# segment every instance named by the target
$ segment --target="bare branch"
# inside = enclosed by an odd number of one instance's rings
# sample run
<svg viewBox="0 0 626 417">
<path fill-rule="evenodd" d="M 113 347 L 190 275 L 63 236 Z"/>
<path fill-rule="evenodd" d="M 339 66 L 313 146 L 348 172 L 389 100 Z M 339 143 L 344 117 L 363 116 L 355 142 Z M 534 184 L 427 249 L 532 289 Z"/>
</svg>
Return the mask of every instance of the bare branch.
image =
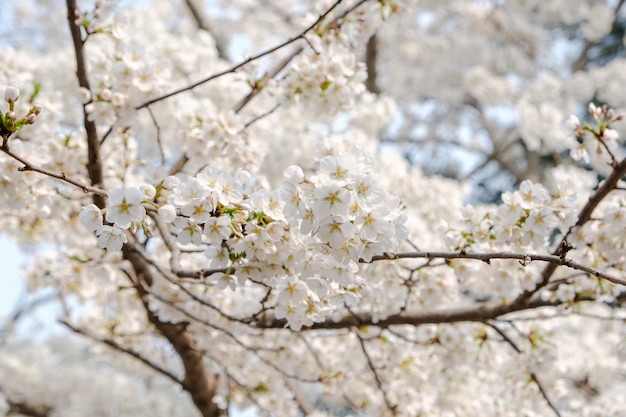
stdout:
<svg viewBox="0 0 626 417">
<path fill-rule="evenodd" d="M 365 343 L 363 339 L 360 335 L 355 332 L 355 335 L 360 345 L 362 353 L 366 359 L 368 366 L 373 374 L 378 388 L 383 396 L 383 399 L 388 409 L 395 415 L 397 414 L 397 405 L 393 405 L 390 400 L 381 380 L 378 372 L 366 348 Z"/>
<path fill-rule="evenodd" d="M 596 277 L 601 278 L 620 285 L 626 285 L 626 280 L 610 275 L 567 258 L 555 255 L 527 254 L 511 252 L 477 253 L 462 252 L 411 252 L 394 254 L 390 253 L 373 257 L 372 261 L 388 260 L 412 258 L 419 258 L 434 259 L 438 258 L 445 259 L 471 259 L 478 260 L 489 263 L 490 260 L 497 259 L 516 259 L 524 263 L 532 261 L 542 261 L 554 266 L 566 266 L 573 269 L 582 271 Z"/>
<path fill-rule="evenodd" d="M 104 344 L 118 351 L 126 354 L 138 360 L 161 375 L 163 375 L 178 385 L 182 385 L 182 381 L 177 378 L 174 374 L 151 361 L 132 349 L 123 347 L 113 340 L 108 338 L 103 338 L 92 335 L 84 330 L 74 326 L 66 320 L 60 320 L 60 323 L 64 325 L 75 333 L 82 335 L 96 342 Z"/>
<path fill-rule="evenodd" d="M 552 409 L 557 417 L 561 417 L 560 413 L 554 404 L 550 399 L 545 389 L 540 381 L 538 377 L 535 373 L 529 371 L 529 375 L 538 388 L 541 394 L 550 408 Z M 485 324 L 491 328 L 502 337 L 505 342 L 513 348 L 518 354 L 522 353 L 521 349 L 515 343 L 504 331 L 499 328 L 494 324 L 485 322 Z"/>
<path fill-rule="evenodd" d="M 377 38 L 376 33 L 370 37 L 367 43 L 366 49 L 366 53 L 365 57 L 368 76 L 365 83 L 367 90 L 375 94 L 379 95 L 381 91 L 377 83 Z"/>
<path fill-rule="evenodd" d="M 14 401 L 8 398 L 9 409 L 9 413 L 6 415 L 11 415 L 15 414 L 20 415 L 31 417 L 48 417 L 53 410 L 53 408 L 47 405 L 41 404 L 32 403 L 25 401 Z"/>
<path fill-rule="evenodd" d="M 94 196 L 94 200 L 97 197 L 107 198 L 107 194 L 105 190 L 84 184 L 79 181 L 73 179 L 66 176 L 65 173 L 58 173 L 36 166 L 13 152 L 9 149 L 8 144 L 0 145 L 0 151 L 24 165 L 17 170 L 25 172 L 30 171 L 36 172 L 49 177 L 57 179 L 70 184 L 81 189 L 84 193 L 92 193 Z"/>
</svg>

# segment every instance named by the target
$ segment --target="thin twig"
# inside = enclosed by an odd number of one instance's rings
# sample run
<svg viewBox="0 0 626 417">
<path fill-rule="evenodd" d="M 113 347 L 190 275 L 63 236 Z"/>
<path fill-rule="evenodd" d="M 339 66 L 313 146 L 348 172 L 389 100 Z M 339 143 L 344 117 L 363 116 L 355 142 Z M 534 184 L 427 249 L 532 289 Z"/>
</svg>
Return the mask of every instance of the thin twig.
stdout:
<svg viewBox="0 0 626 417">
<path fill-rule="evenodd" d="M 139 353 L 129 348 L 122 347 L 112 339 L 99 337 L 91 334 L 84 330 L 73 325 L 66 320 L 61 319 L 60 323 L 64 325 L 75 333 L 82 335 L 96 342 L 104 344 L 118 351 L 126 354 L 138 360 L 160 374 L 165 376 L 178 385 L 183 385 L 182 381 L 169 371 L 161 367 Z"/>
<path fill-rule="evenodd" d="M 538 388 L 541 394 L 550 408 L 553 410 L 556 416 L 561 417 L 561 415 L 559 411 L 554 404 L 550 399 L 545 389 L 539 379 L 537 375 L 532 371 L 528 370 L 530 376 Z M 491 328 L 502 337 L 502 339 L 516 351 L 516 353 L 521 354 L 522 352 L 515 342 L 502 330 L 494 324 L 487 322 L 483 323 Z"/>
<path fill-rule="evenodd" d="M 88 185 L 82 183 L 69 177 L 67 177 L 65 173 L 58 173 L 37 166 L 24 159 L 10 150 L 7 144 L 0 146 L 0 151 L 24 165 L 18 168 L 18 170 L 23 172 L 30 171 L 36 172 L 46 176 L 60 180 L 79 188 L 85 193 L 91 193 L 98 196 L 106 198 L 108 193 L 102 189 Z"/>
<path fill-rule="evenodd" d="M 359 334 L 355 332 L 355 335 L 360 345 L 362 353 L 366 359 L 368 366 L 373 374 L 377 385 L 382 394 L 384 402 L 389 410 L 395 415 L 397 414 L 397 405 L 392 405 L 391 401 L 388 397 L 387 393 L 383 386 L 383 383 L 373 362 L 366 348 L 365 343 L 363 339 Z"/>
<path fill-rule="evenodd" d="M 626 285 L 626 280 L 618 278 L 600 271 L 596 269 L 570 259 L 555 255 L 527 254 L 512 252 L 474 253 L 460 251 L 462 252 L 424 252 L 388 253 L 372 257 L 372 262 L 385 260 L 421 258 L 432 259 L 438 258 L 445 259 L 471 259 L 478 260 L 489 263 L 490 260 L 499 259 L 516 259 L 522 261 L 523 263 L 533 261 L 543 261 L 555 266 L 566 266 L 573 269 L 582 271 L 596 277 L 601 278 L 619 285 Z"/>
</svg>

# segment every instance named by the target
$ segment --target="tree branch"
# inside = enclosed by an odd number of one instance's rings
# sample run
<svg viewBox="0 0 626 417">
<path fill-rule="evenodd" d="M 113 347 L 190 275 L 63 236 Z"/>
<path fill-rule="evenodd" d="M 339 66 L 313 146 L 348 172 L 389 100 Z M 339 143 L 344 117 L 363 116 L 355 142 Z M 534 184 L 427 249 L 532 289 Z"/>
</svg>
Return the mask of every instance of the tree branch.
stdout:
<svg viewBox="0 0 626 417">
<path fill-rule="evenodd" d="M 552 409 L 557 417 L 562 417 L 559 411 L 554 404 L 550 399 L 543 385 L 536 374 L 530 371 L 529 370 L 529 375 L 538 388 L 541 394 L 550 408 Z M 488 323 L 484 323 L 491 328 L 502 337 L 502 338 L 514 351 L 521 355 L 522 351 L 511 338 L 502 330 L 492 323 Z"/>
<path fill-rule="evenodd" d="M 74 51 L 76 63 L 76 70 L 79 86 L 91 91 L 87 73 L 84 49 L 84 43 L 81 33 L 81 29 L 77 22 L 77 16 L 78 8 L 75 0 L 66 0 L 67 8 L 67 15 L 69 27 L 74 47 Z M 87 136 L 88 159 L 87 168 L 91 182 L 94 187 L 104 187 L 102 167 L 100 157 L 100 144 L 95 123 L 89 120 L 86 105 L 83 105 L 83 118 L 84 126 Z M 93 194 L 93 200 L 94 204 L 101 209 L 105 207 L 105 196 L 98 194 Z"/>
<path fill-rule="evenodd" d="M 202 351 L 198 347 L 195 340 L 187 330 L 188 322 L 172 323 L 161 321 L 157 315 L 150 310 L 147 298 L 149 294 L 148 289 L 154 281 L 149 265 L 137 251 L 133 250 L 130 244 L 125 244 L 122 250 L 125 259 L 129 261 L 133 268 L 129 272 L 143 303 L 148 319 L 164 337 L 168 340 L 179 356 L 185 370 L 185 375 L 182 382 L 182 386 L 190 395 L 194 403 L 203 417 L 217 417 L 221 416 L 221 411 L 213 401 L 217 388 L 218 376 L 209 374 L 204 363 Z"/>
<path fill-rule="evenodd" d="M 372 257 L 372 261 L 414 258 L 437 259 L 470 259 L 479 260 L 488 263 L 494 259 L 518 259 L 523 266 L 532 261 L 542 261 L 554 266 L 566 266 L 573 269 L 582 271 L 596 277 L 601 278 L 620 285 L 626 285 L 626 280 L 607 274 L 598 270 L 561 256 L 553 255 L 529 254 L 510 252 L 478 253 L 462 252 L 412 252 L 393 254 L 395 253 L 385 253 L 387 254 Z"/>
<path fill-rule="evenodd" d="M 27 416 L 30 417 L 48 417 L 53 410 L 53 408 L 47 405 L 32 403 L 25 401 L 14 401 L 8 398 L 9 409 L 9 413 L 7 416 L 14 414 Z"/>
<path fill-rule="evenodd" d="M 375 366 L 366 348 L 365 343 L 363 339 L 360 335 L 355 332 L 355 335 L 359 343 L 362 352 L 367 362 L 369 368 L 373 374 L 376 384 L 382 395 L 386 406 L 393 415 L 397 415 L 397 405 L 392 404 L 384 387 L 383 388 L 383 383 Z"/>
<path fill-rule="evenodd" d="M 107 197 L 106 191 L 92 186 L 86 185 L 78 181 L 68 177 L 63 173 L 57 173 L 34 165 L 13 152 L 9 148 L 7 143 L 0 146 L 0 151 L 24 165 L 18 168 L 18 170 L 23 172 L 30 171 L 36 172 L 46 176 L 60 180 L 79 188 L 86 193 L 91 193 L 95 196 L 103 197 L 103 198 Z"/>
<path fill-rule="evenodd" d="M 60 320 L 60 323 L 64 325 L 75 333 L 82 335 L 96 342 L 104 344 L 118 351 L 126 354 L 138 360 L 161 375 L 163 375 L 178 385 L 182 385 L 182 382 L 174 374 L 151 361 L 132 349 L 123 347 L 113 340 L 108 338 L 101 338 L 90 334 L 84 330 L 74 326 L 66 320 Z"/>
</svg>

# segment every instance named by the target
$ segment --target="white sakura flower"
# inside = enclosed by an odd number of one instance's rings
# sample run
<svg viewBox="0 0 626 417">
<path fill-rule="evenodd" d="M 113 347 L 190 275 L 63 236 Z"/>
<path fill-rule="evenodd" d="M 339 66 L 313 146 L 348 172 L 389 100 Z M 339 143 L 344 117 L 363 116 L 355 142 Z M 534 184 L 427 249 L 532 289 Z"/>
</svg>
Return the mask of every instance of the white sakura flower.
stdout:
<svg viewBox="0 0 626 417">
<path fill-rule="evenodd" d="M 133 187 L 125 189 L 114 189 L 108 193 L 109 199 L 111 205 L 107 209 L 106 220 L 112 223 L 116 226 L 122 229 L 128 229 L 133 222 L 139 222 L 145 217 L 146 213 L 145 209 L 141 203 L 145 196 L 143 192 L 136 188 Z"/>
<path fill-rule="evenodd" d="M 461 333 L 456 327 L 452 326 L 446 326 L 440 333 L 438 338 L 441 345 L 447 348 L 454 348 L 458 346 L 461 340 Z"/>
<path fill-rule="evenodd" d="M 558 288 L 556 294 L 557 298 L 562 302 L 566 302 L 574 300 L 576 296 L 576 292 L 573 286 L 568 284 L 561 284 Z"/>
<path fill-rule="evenodd" d="M 222 290 L 228 287 L 233 291 L 237 290 L 236 289 L 236 277 L 230 274 L 226 274 L 221 272 L 215 273 L 208 277 L 207 282 Z"/>
<path fill-rule="evenodd" d="M 167 204 L 163 206 L 161 206 L 158 210 L 158 215 L 167 223 L 172 223 L 176 217 L 177 213 L 176 212 L 176 208 L 171 205 Z"/>
<path fill-rule="evenodd" d="M 88 113 L 88 120 L 102 126 L 107 125 L 107 126 L 113 124 L 116 120 L 117 116 L 115 112 L 115 108 L 110 103 L 102 101 L 97 102 L 92 102 L 88 104 L 85 108 Z"/>
<path fill-rule="evenodd" d="M 346 240 L 351 239 L 355 236 L 356 228 L 351 222 L 347 221 L 342 222 L 339 218 L 327 217 L 320 222 L 320 226 L 317 237 L 323 242 L 328 242 L 332 248 L 341 248 Z"/>
<path fill-rule="evenodd" d="M 346 215 L 348 211 L 350 203 L 350 193 L 344 188 L 336 184 L 329 184 L 316 188 L 314 194 L 318 200 L 315 209 L 316 215 L 321 218 L 327 217 L 331 215 Z"/>
<path fill-rule="evenodd" d="M 294 276 L 288 276 L 278 282 L 276 290 L 279 294 L 278 299 L 278 303 L 283 304 L 287 304 L 293 302 L 297 303 L 305 299 L 308 292 L 308 286 L 301 280 Z"/>
<path fill-rule="evenodd" d="M 209 267 L 212 268 L 224 268 L 228 266 L 230 262 L 230 257 L 228 249 L 224 247 L 220 247 L 213 245 L 208 246 L 204 253 L 204 255 L 210 260 Z"/>
<path fill-rule="evenodd" d="M 109 251 L 120 251 L 123 245 L 123 244 L 127 242 L 127 238 L 123 230 L 117 227 L 110 226 L 104 225 L 96 232 L 98 236 L 98 247 L 107 249 Z"/>
<path fill-rule="evenodd" d="M 320 162 L 320 169 L 322 172 L 322 176 L 336 181 L 342 185 L 352 182 L 352 177 L 353 173 L 357 168 L 356 160 L 352 157 L 348 155 L 344 155 L 339 158 L 333 155 L 330 155 L 323 158 Z"/>
<path fill-rule="evenodd" d="M 361 216 L 358 216 L 355 220 L 355 225 L 361 225 L 360 232 L 361 237 L 365 240 L 371 241 L 375 241 L 379 235 L 389 235 L 393 230 L 391 224 L 384 219 L 390 212 L 388 208 L 384 206 L 376 206 L 370 211 Z"/>
<path fill-rule="evenodd" d="M 202 244 L 202 230 L 199 225 L 194 222 L 193 220 L 179 217 L 174 219 L 173 223 L 177 228 L 181 229 L 176 240 L 183 245 L 191 243 L 198 245 Z"/>
<path fill-rule="evenodd" d="M 497 208 L 497 214 L 501 222 L 505 225 L 513 224 L 517 222 L 524 213 L 521 203 L 521 197 L 519 193 L 504 192 L 501 197 L 503 204 Z"/>
<path fill-rule="evenodd" d="M 204 223 L 211 217 L 211 213 L 214 209 L 214 205 L 210 198 L 206 198 L 202 199 L 193 199 L 186 205 L 181 208 L 181 213 L 184 215 L 189 217 L 200 224 Z"/>
<path fill-rule="evenodd" d="M 522 208 L 526 209 L 530 209 L 547 204 L 550 199 L 549 195 L 546 189 L 540 184 L 535 184 L 529 180 L 525 180 L 520 184 L 519 191 L 521 198 L 521 204 Z"/>
<path fill-rule="evenodd" d="M 208 195 L 209 191 L 202 182 L 195 178 L 189 178 L 188 181 L 177 184 L 173 190 L 173 194 L 169 198 L 169 203 L 179 207 L 182 207 L 188 204 L 195 199 L 203 199 Z"/>
<path fill-rule="evenodd" d="M 219 202 L 225 205 L 240 203 L 243 199 L 242 186 L 241 178 L 238 178 L 236 174 L 234 175 L 224 172 L 219 176 L 218 181 L 219 186 L 217 190 Z"/>
<path fill-rule="evenodd" d="M 223 112 L 218 115 L 218 121 L 220 125 L 226 134 L 233 136 L 237 135 L 239 132 L 243 130 L 244 126 L 239 117 L 231 110 Z"/>
<path fill-rule="evenodd" d="M 231 234 L 231 222 L 230 218 L 226 214 L 218 217 L 211 217 L 206 220 L 204 227 L 204 232 L 212 244 L 217 246 L 221 245 L 222 241 L 228 239 Z"/>
<path fill-rule="evenodd" d="M 126 100 L 126 96 L 120 92 L 116 92 L 112 94 L 111 101 L 112 104 L 117 107 L 121 107 L 124 106 Z"/>
<path fill-rule="evenodd" d="M 300 233 L 306 235 L 312 232 L 315 232 L 319 227 L 319 221 L 317 216 L 312 209 L 305 209 L 304 214 L 303 212 L 302 222 L 300 226 Z"/>
<path fill-rule="evenodd" d="M 573 131 L 577 131 L 581 126 L 580 119 L 576 116 L 572 114 L 568 118 L 565 123 L 565 124 L 567 128 Z"/>
<path fill-rule="evenodd" d="M 299 188 L 293 183 L 289 181 L 283 181 L 283 182 L 279 191 L 280 196 L 285 203 L 283 207 L 283 213 L 286 218 L 292 218 L 299 214 L 305 209 L 305 205 Z"/>
<path fill-rule="evenodd" d="M 101 211 L 98 207 L 93 204 L 89 204 L 89 205 L 82 207 L 79 217 L 80 221 L 91 231 L 98 231 L 103 225 L 103 217 Z"/>
</svg>

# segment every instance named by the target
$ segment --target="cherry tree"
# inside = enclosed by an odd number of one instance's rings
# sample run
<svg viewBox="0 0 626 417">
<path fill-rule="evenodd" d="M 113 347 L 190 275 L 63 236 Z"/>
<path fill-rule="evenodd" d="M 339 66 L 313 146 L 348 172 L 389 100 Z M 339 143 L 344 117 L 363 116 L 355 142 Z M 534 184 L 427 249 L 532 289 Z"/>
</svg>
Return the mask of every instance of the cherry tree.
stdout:
<svg viewBox="0 0 626 417">
<path fill-rule="evenodd" d="M 398 0 L 151 2 L 39 0 L 9 8 L 0 72 L 4 97 L 0 119 L 0 230 L 33 254 L 23 276 L 34 301 L 44 291 L 59 307 L 58 319 L 68 334 L 43 336 L 43 343 L 11 330 L 20 314 L 3 324 L 0 345 L 0 413 L 36 416 L 108 415 L 236 415 L 235 409 L 252 408 L 256 415 L 320 417 L 338 415 L 397 416 L 622 416 L 625 408 L 624 273 L 626 234 L 624 128 L 624 109 L 623 1 L 458 1 Z"/>
</svg>

